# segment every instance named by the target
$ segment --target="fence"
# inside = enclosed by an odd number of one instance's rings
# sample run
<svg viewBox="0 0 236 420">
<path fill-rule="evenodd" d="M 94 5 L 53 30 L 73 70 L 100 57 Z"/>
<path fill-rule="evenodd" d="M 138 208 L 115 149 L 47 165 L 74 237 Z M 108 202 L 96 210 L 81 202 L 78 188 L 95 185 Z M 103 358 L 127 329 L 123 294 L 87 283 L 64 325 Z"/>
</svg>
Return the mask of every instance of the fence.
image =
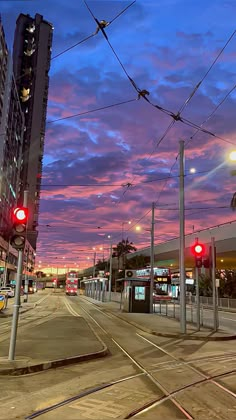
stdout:
<svg viewBox="0 0 236 420">
<path fill-rule="evenodd" d="M 218 307 L 224 309 L 235 309 L 236 311 L 236 299 L 226 298 L 218 298 Z M 204 306 L 212 306 L 213 304 L 213 299 L 212 297 L 208 297 L 200 296 L 200 304 Z M 196 296 L 192 296 L 191 301 L 193 302 L 191 303 L 196 303 Z"/>
<path fill-rule="evenodd" d="M 160 303 L 155 303 L 153 306 L 153 312 L 162 315 L 180 320 L 180 306 L 178 302 L 172 301 L 174 302 L 166 301 L 158 302 Z M 187 305 L 186 317 L 186 321 L 195 324 L 197 323 L 197 308 L 195 304 L 191 304 Z M 200 325 L 204 326 L 209 327 L 211 326 L 211 322 L 205 318 L 204 319 L 204 314 L 203 307 L 201 304 L 200 311 Z"/>
</svg>

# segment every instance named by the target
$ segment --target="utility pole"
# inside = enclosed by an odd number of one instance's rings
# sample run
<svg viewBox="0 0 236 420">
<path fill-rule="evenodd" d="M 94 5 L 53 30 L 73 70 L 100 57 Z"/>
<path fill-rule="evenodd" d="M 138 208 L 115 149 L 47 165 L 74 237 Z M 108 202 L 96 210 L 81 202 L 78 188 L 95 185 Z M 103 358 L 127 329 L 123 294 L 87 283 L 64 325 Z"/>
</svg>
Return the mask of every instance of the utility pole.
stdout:
<svg viewBox="0 0 236 420">
<path fill-rule="evenodd" d="M 186 278 L 185 269 L 185 225 L 184 192 L 184 141 L 180 139 L 179 144 L 180 167 L 179 172 L 179 206 L 180 228 L 180 250 L 179 255 L 180 277 L 180 327 L 181 333 L 186 334 L 186 286 L 185 281 L 186 283 L 185 276 Z"/>
<path fill-rule="evenodd" d="M 109 294 L 109 301 L 111 301 L 111 291 L 112 275 L 112 241 L 111 239 L 110 248 L 110 260 L 109 275 L 109 286 L 108 290 Z"/>
<path fill-rule="evenodd" d="M 15 297 L 13 313 L 12 324 L 10 342 L 9 351 L 9 355 L 8 360 L 13 361 L 15 357 L 15 351 L 17 334 L 18 322 L 19 315 L 20 301 L 21 282 L 22 274 L 23 262 L 23 258 L 24 248 L 18 250 L 18 258 L 17 273 L 16 280 Z M 25 191 L 24 192 L 24 197 L 23 206 L 27 208 L 28 198 L 28 190 L 27 190 Z"/>
<path fill-rule="evenodd" d="M 152 313 L 153 313 L 153 298 L 154 280 L 154 222 L 154 214 L 155 204 L 153 201 L 152 206 L 152 212 L 151 231 L 151 245 L 150 252 L 151 250 L 150 257 L 150 264 L 151 268 L 150 279 L 150 307 L 149 312 Z"/>
<path fill-rule="evenodd" d="M 216 286 L 216 282 L 215 273 L 216 269 L 215 250 L 215 239 L 213 236 L 211 239 L 211 246 L 210 253 L 211 251 L 212 270 L 212 280 L 213 300 L 213 319 L 214 331 L 217 331 L 218 327 L 218 306 Z"/>
<path fill-rule="evenodd" d="M 95 271 L 96 257 L 96 251 L 94 252 L 93 267 L 93 279 L 95 276 Z"/>
</svg>

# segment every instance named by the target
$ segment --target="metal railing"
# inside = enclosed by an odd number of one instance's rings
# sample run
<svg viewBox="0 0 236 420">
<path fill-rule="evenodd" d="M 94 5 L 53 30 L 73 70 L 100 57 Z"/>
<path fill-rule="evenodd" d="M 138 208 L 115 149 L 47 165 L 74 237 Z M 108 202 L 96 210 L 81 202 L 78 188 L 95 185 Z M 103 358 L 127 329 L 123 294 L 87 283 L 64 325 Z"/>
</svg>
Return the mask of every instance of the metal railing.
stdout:
<svg viewBox="0 0 236 420">
<path fill-rule="evenodd" d="M 228 298 L 218 298 L 218 307 L 221 309 L 235 309 L 236 311 L 236 299 Z M 200 296 L 200 304 L 204 306 L 212 306 L 213 304 L 213 299 L 212 297 L 208 297 Z M 191 302 L 194 303 L 196 303 L 196 296 L 192 296 L 191 298 Z"/>
</svg>

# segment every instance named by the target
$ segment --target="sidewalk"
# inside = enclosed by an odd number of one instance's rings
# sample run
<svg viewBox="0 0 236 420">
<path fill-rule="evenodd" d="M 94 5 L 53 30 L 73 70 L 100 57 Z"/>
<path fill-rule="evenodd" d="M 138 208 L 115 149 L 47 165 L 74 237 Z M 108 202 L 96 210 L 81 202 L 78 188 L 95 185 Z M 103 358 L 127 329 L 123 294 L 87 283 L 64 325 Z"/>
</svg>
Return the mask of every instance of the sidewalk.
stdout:
<svg viewBox="0 0 236 420">
<path fill-rule="evenodd" d="M 87 300 L 94 303 L 102 309 L 111 313 L 121 319 L 148 333 L 162 337 L 179 338 L 189 340 L 216 341 L 236 340 L 236 335 L 233 335 L 226 331 L 222 330 L 215 332 L 205 327 L 201 327 L 201 331 L 196 331 L 196 325 L 187 322 L 187 329 L 186 334 L 180 334 L 180 322 L 173 318 L 169 318 L 163 315 L 156 313 L 151 314 L 147 313 L 130 313 L 122 312 L 120 308 L 120 302 L 110 301 L 112 302 L 105 302 L 97 301 L 86 296 L 82 296 Z"/>
<path fill-rule="evenodd" d="M 15 356 L 15 361 L 8 360 L 10 338 L 9 329 L 7 332 L 1 331 L 0 338 L 0 375 L 22 375 L 62 366 L 102 357 L 108 355 L 108 349 L 95 332 L 88 324 L 85 319 L 79 316 L 74 316 L 60 312 L 58 316 L 53 316 L 49 320 L 47 317 L 34 319 L 33 325 L 31 325 L 31 314 L 27 319 L 25 324 L 18 328 Z M 0 328 L 11 322 L 10 318 L 6 321 L 0 320 Z M 29 304 L 25 303 L 22 311 L 29 310 Z M 9 309 L 9 316 L 12 311 L 13 305 Z M 31 303 L 31 307 L 37 303 Z"/>
</svg>

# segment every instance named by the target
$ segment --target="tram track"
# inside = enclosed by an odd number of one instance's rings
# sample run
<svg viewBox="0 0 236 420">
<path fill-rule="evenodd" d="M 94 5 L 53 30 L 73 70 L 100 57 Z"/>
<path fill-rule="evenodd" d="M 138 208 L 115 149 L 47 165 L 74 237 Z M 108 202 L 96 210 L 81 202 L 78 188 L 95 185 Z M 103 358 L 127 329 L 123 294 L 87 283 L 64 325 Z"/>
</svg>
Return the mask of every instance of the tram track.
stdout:
<svg viewBox="0 0 236 420">
<path fill-rule="evenodd" d="M 122 353 L 126 355 L 133 364 L 139 369 L 139 373 L 125 377 L 106 383 L 100 384 L 89 389 L 86 389 L 71 397 L 37 411 L 24 418 L 29 420 L 43 415 L 50 411 L 53 411 L 83 398 L 99 394 L 101 392 L 107 388 L 114 387 L 123 382 L 131 381 L 131 388 L 133 380 L 139 377 L 145 377 L 151 381 L 157 388 L 159 392 L 161 391 L 162 395 L 155 398 L 150 399 L 132 411 L 127 412 L 124 418 L 127 419 L 137 416 L 166 402 L 171 401 L 179 411 L 184 418 L 191 419 L 195 419 L 194 415 L 181 404 L 177 399 L 179 396 L 187 390 L 205 384 L 210 383 L 220 388 L 222 392 L 226 392 L 231 395 L 231 397 L 236 398 L 236 394 L 220 384 L 216 382 L 219 379 L 235 374 L 236 370 L 235 369 L 215 375 L 210 376 L 205 374 L 200 370 L 193 366 L 188 366 L 191 370 L 201 376 L 201 378 L 178 388 L 172 391 L 169 390 L 154 376 L 158 369 L 149 369 L 146 367 L 123 346 L 113 336 L 109 331 L 105 328 L 80 304 L 80 308 L 86 316 L 88 323 L 92 323 L 99 327 L 103 334 L 106 334 L 107 338 L 113 342 Z M 154 346 L 159 351 L 163 351 L 167 356 L 171 358 L 173 362 L 183 366 L 183 361 L 180 359 L 174 356 L 160 346 L 138 333 L 135 334 L 139 339 L 148 342 L 149 346 Z M 67 300 L 66 308 L 75 316 L 81 316 L 72 306 Z M 110 320 L 113 318 L 113 314 L 107 314 L 99 309 L 99 310 L 104 316 Z"/>
<path fill-rule="evenodd" d="M 140 364 L 140 368 L 147 373 L 149 378 L 163 391 L 164 395 L 162 398 L 154 400 L 152 403 L 148 403 L 148 407 L 145 405 L 130 413 L 124 418 L 130 418 L 137 414 L 141 414 L 144 410 L 145 411 L 149 408 L 150 409 L 167 401 L 167 400 L 171 400 L 180 410 L 180 411 L 186 415 L 186 418 L 193 418 L 190 413 L 184 409 L 174 397 L 190 388 L 207 383 L 211 383 L 225 393 L 236 399 L 236 393 L 230 390 L 230 389 L 219 383 L 216 380 L 236 373 L 236 368 L 229 371 L 215 375 L 208 375 L 204 373 L 201 369 L 197 368 L 190 363 L 184 363 L 182 359 L 178 358 L 152 341 L 137 332 L 136 335 L 147 342 L 152 346 L 153 346 L 170 358 L 166 364 L 171 362 L 178 363 L 181 367 L 183 365 L 198 375 L 199 375 L 203 378 L 196 381 L 194 381 L 186 385 L 180 387 L 171 392 L 166 389 L 160 381 L 154 376 L 156 372 L 160 371 L 159 367 L 156 369 L 152 369 L 151 373 Z M 123 321 L 122 318 L 118 317 L 111 313 L 108 314 L 96 306 L 96 309 L 105 316 L 109 318 L 113 317 L 120 320 L 127 324 L 126 320 Z M 137 361 L 132 357 L 117 343 L 116 343 L 127 356 L 131 358 L 137 366 Z M 112 341 L 115 342 L 115 341 L 112 337 Z M 90 318 L 92 316 L 89 314 Z M 140 330 L 142 333 L 144 332 Z M 137 327 L 134 328 L 138 329 Z"/>
</svg>

